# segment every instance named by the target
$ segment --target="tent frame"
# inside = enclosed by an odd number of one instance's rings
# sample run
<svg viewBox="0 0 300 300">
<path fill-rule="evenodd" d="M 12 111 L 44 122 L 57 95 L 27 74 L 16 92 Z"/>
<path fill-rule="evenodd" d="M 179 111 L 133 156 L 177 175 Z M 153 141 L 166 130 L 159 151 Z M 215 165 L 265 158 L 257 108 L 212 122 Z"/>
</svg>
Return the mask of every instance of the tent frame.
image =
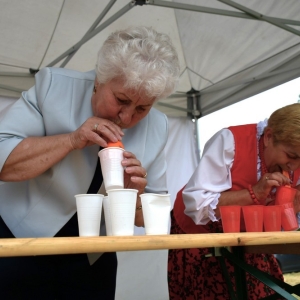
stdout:
<svg viewBox="0 0 300 300">
<path fill-rule="evenodd" d="M 238 12 L 227 10 L 210 8 L 206 7 L 182 3 L 178 3 L 160 0 L 132 0 L 112 16 L 100 25 L 99 24 L 110 10 L 117 0 L 111 0 L 100 14 L 86 33 L 79 41 L 51 62 L 46 67 L 52 67 L 64 59 L 66 59 L 61 63 L 60 67 L 64 67 L 72 58 L 79 49 L 80 47 L 131 9 L 136 6 L 150 5 L 168 8 L 178 9 L 211 14 L 234 17 L 240 18 L 253 19 L 267 22 L 273 25 L 281 28 L 299 36 L 300 36 L 300 31 L 289 26 L 286 24 L 300 26 L 300 21 L 271 17 L 265 16 L 257 12 L 230 0 L 217 0 L 242 12 Z M 21 72 L 0 72 L 0 76 L 12 76 L 16 77 L 33 76 L 39 70 L 31 69 L 28 75 Z M 0 85 L 0 88 L 18 91 L 20 90 L 12 87 Z"/>
<path fill-rule="evenodd" d="M 132 0 L 101 24 L 101 22 L 116 2 L 118 0 L 110 0 L 106 6 L 96 19 L 89 29 L 79 41 L 47 65 L 47 67 L 51 67 L 61 62 L 60 67 L 64 68 L 80 48 L 84 44 L 125 14 L 135 6 L 151 5 L 161 7 L 198 12 L 231 17 L 257 20 L 267 22 L 271 24 L 296 35 L 300 36 L 300 31 L 288 25 L 293 25 L 300 26 L 300 21 L 270 17 L 262 14 L 230 0 L 218 0 L 218 1 L 239 11 L 219 9 L 188 4 L 161 0 Z M 268 70 L 259 76 L 251 77 L 243 81 L 226 79 L 200 91 L 195 91 L 193 88 L 189 91 L 185 93 L 176 93 L 170 96 L 166 99 L 179 98 L 187 98 L 187 107 L 185 108 L 161 101 L 157 102 L 157 105 L 164 106 L 176 110 L 184 111 L 195 123 L 196 132 L 198 131 L 197 121 L 203 114 L 201 108 L 201 95 L 203 95 L 227 88 L 233 88 L 226 97 L 232 95 L 246 86 L 250 86 L 256 81 L 263 80 L 272 76 L 276 76 L 283 73 L 292 73 L 299 74 L 299 68 L 293 66 L 289 69 L 279 70 L 280 67 L 287 62 L 300 57 L 300 50 L 290 58 L 278 64 L 270 70 Z M 15 72 L 0 72 L 0 76 L 29 77 L 33 77 L 40 69 L 29 69 L 29 73 Z M 23 91 L 16 87 L 0 84 L 0 88 L 21 93 Z M 210 103 L 205 107 L 206 111 L 215 106 L 215 103 Z M 196 133 L 197 145 L 199 146 L 198 136 Z M 230 78 L 234 78 L 237 74 L 233 74 Z M 224 107 L 220 105 L 219 109 Z M 45 54 L 49 48 L 47 47 Z M 246 72 L 244 70 L 239 73 Z M 268 58 L 267 61 L 273 58 Z M 55 32 L 56 25 L 53 32 Z M 253 66 L 248 68 L 250 70 Z M 63 9 L 63 4 L 61 10 Z"/>
</svg>

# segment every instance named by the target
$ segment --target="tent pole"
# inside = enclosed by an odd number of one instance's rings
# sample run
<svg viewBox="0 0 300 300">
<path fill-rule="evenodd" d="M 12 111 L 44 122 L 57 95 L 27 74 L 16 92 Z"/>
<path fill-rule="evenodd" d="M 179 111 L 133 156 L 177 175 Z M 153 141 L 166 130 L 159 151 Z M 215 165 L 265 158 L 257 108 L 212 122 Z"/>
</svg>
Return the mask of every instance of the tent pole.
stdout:
<svg viewBox="0 0 300 300">
<path fill-rule="evenodd" d="M 208 90 L 207 91 L 203 90 L 201 93 L 202 95 L 207 94 L 223 90 L 227 88 L 235 87 L 236 86 L 250 84 L 255 81 L 261 80 L 272 77 L 278 75 L 295 72 L 297 73 L 300 71 L 300 67 L 295 67 L 297 68 L 292 68 L 283 70 L 275 71 L 270 71 L 270 73 L 264 74 L 254 77 L 248 79 L 244 79 L 240 81 L 236 81 L 229 84 L 228 83 L 224 85 L 218 85 L 218 86 Z M 1 73 L 0 75 L 1 77 Z"/>
<path fill-rule="evenodd" d="M 23 89 L 19 89 L 15 87 L 5 85 L 1 84 L 0 85 L 0 89 L 8 90 L 11 91 L 21 93 L 23 92 Z"/>
<path fill-rule="evenodd" d="M 258 19 L 255 17 L 246 13 L 236 12 L 228 10 L 218 9 L 200 6 L 186 4 L 184 3 L 176 3 L 167 1 L 157 0 L 146 0 L 146 4 L 157 6 L 159 6 L 169 8 L 179 9 L 191 11 L 200 12 L 211 14 L 226 16 L 233 17 L 249 19 L 255 19 L 261 21 L 267 21 L 264 19 Z M 293 25 L 299 26 L 300 25 L 300 21 L 296 20 L 292 20 L 280 18 L 272 17 L 267 17 L 268 19 L 269 20 L 277 23 Z"/>
<path fill-rule="evenodd" d="M 193 110 L 184 108 L 170 104 L 161 102 L 159 102 L 155 103 L 161 106 L 167 107 L 173 109 L 182 111 L 190 113 L 193 113 Z"/>
<path fill-rule="evenodd" d="M 84 38 L 91 32 L 95 29 L 105 16 L 114 4 L 115 4 L 116 0 L 111 0 L 103 10 L 100 15 L 99 15 L 95 21 L 86 33 L 81 40 Z M 61 67 L 65 67 L 65 66 L 72 58 L 76 53 L 79 50 L 77 49 L 68 55 L 68 56 L 63 62 L 60 66 Z"/>
<path fill-rule="evenodd" d="M 192 88 L 191 90 L 186 93 L 187 95 L 187 111 L 192 110 L 192 112 L 188 112 L 187 114 L 192 120 L 194 124 L 194 128 L 196 144 L 196 148 L 197 154 L 196 156 L 199 164 L 200 156 L 201 156 L 199 144 L 198 120 L 201 116 L 201 105 L 200 101 L 201 97 L 200 92 Z"/>
<path fill-rule="evenodd" d="M 0 70 L 0 76 L 4 76 L 19 77 L 33 77 L 33 75 L 29 73 L 13 72 L 1 72 Z"/>
<path fill-rule="evenodd" d="M 283 24 L 283 23 L 276 21 L 275 21 L 271 18 L 267 16 L 265 16 L 259 13 L 244 6 L 234 2 L 230 0 L 218 0 L 218 1 L 223 3 L 240 10 L 252 16 L 253 16 L 253 18 L 267 22 L 273 25 L 278 27 L 295 34 L 296 35 L 300 36 L 300 31 L 288 26 Z"/>
<path fill-rule="evenodd" d="M 198 118 L 195 118 L 194 121 L 195 133 L 196 139 L 197 159 L 198 159 L 197 163 L 199 164 L 200 159 L 202 154 L 200 148 L 199 130 Z"/>
<path fill-rule="evenodd" d="M 64 58 L 75 51 L 77 51 L 81 46 L 100 32 L 112 23 L 119 18 L 128 11 L 134 7 L 134 6 L 135 5 L 130 2 L 121 9 L 111 17 L 98 27 L 90 32 L 86 35 L 78 42 L 62 54 L 57 58 L 47 65 L 47 67 L 49 67 L 53 66 L 63 59 Z"/>
<path fill-rule="evenodd" d="M 220 90 L 224 90 L 226 88 L 233 88 L 221 98 L 217 99 L 219 103 L 226 99 L 248 86 L 251 86 L 254 82 L 258 82 L 259 80 L 263 80 L 266 78 L 270 78 L 282 74 L 295 74 L 289 80 L 299 77 L 299 68 L 295 67 L 295 68 L 280 70 L 279 68 L 284 65 L 291 62 L 293 59 L 297 59 L 300 55 L 300 51 L 297 51 L 296 53 L 286 59 L 282 60 L 278 63 L 274 65 L 266 71 L 255 77 L 249 77 L 249 80 L 245 79 L 242 81 L 235 80 L 234 82 L 232 79 L 230 84 L 226 83 L 221 85 L 221 88 L 219 88 L 220 84 L 216 84 L 213 86 L 208 88 L 201 91 L 202 96 L 203 95 Z M 206 106 L 205 109 L 207 111 L 215 106 L 215 102 L 212 102 Z M 218 110 L 223 108 L 226 106 L 219 106 Z M 271 57 L 262 62 L 266 61 L 273 58 Z M 227 105 L 235 104 L 234 103 L 227 103 Z M 246 69 L 241 72 L 244 72 L 248 69 Z M 293 49 L 295 46 L 289 48 Z M 297 65 L 296 63 L 291 65 Z M 231 75 L 235 76 L 236 74 Z M 205 113 L 207 114 L 211 112 Z M 228 77 L 227 80 L 228 82 Z"/>
</svg>

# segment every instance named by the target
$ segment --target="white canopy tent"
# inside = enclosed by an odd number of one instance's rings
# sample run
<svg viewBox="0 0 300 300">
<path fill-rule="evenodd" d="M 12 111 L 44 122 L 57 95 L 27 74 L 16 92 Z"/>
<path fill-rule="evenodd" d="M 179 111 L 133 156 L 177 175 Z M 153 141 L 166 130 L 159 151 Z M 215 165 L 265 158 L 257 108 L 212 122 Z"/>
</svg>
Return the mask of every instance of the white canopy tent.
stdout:
<svg viewBox="0 0 300 300">
<path fill-rule="evenodd" d="M 0 0 L 0 96 L 19 96 L 21 91 L 27 89 L 34 84 L 33 73 L 45 66 L 59 66 L 83 71 L 87 71 L 94 68 L 97 51 L 108 34 L 115 30 L 133 25 L 147 25 L 170 35 L 179 53 L 182 74 L 178 90 L 173 96 L 158 103 L 157 107 L 169 116 L 186 116 L 186 108 L 198 118 L 270 88 L 300 76 L 300 5 L 298 0 L 239 0 L 235 2 L 228 0 L 186 0 L 182 1 L 144 0 L 135 1 L 121 0 L 91 0 L 87 1 L 73 0 Z M 194 89 L 188 102 L 186 93 Z"/>
<path fill-rule="evenodd" d="M 239 101 L 300 76 L 300 0 L 238 0 L 234 2 L 227 0 L 183 0 L 179 1 L 141 0 L 137 1 L 121 0 L 0 0 L 0 110 L 5 114 L 5 107 L 12 101 L 19 97 L 21 92 L 34 85 L 34 73 L 46 66 L 63 67 L 83 71 L 94 69 L 97 51 L 110 32 L 133 25 L 147 25 L 170 35 L 179 54 L 181 73 L 179 85 L 176 92 L 171 96 L 158 102 L 156 107 L 168 115 L 170 122 L 170 138 L 166 150 L 169 168 L 168 175 L 169 187 L 173 202 L 177 191 L 186 183 L 198 161 L 195 139 L 197 133 L 191 119 L 201 117 Z M 166 251 L 146 251 L 142 252 L 118 253 L 119 263 L 116 299 L 168 299 L 166 269 Z M 136 229 L 137 234 L 143 234 L 142 229 Z"/>
</svg>

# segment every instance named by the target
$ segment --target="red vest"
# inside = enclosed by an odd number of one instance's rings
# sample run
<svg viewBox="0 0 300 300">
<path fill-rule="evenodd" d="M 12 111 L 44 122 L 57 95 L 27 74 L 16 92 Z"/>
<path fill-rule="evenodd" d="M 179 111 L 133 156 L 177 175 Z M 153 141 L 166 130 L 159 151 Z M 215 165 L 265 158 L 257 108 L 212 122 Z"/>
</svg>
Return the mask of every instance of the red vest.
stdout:
<svg viewBox="0 0 300 300">
<path fill-rule="evenodd" d="M 228 128 L 233 134 L 235 145 L 235 153 L 233 165 L 231 169 L 232 183 L 232 188 L 229 190 L 239 190 L 247 188 L 249 184 L 253 185 L 257 183 L 257 159 L 258 155 L 257 150 L 257 140 L 256 136 L 257 132 L 257 124 L 248 124 L 250 125 L 233 126 Z M 196 225 L 191 218 L 184 214 L 185 207 L 182 196 L 183 187 L 178 193 L 174 204 L 173 213 L 177 223 L 185 233 L 191 234 L 194 233 L 202 233 L 223 232 L 221 220 L 216 222 L 211 221 L 204 225 Z M 295 185 L 300 175 L 300 169 L 294 172 L 293 184 Z"/>
</svg>

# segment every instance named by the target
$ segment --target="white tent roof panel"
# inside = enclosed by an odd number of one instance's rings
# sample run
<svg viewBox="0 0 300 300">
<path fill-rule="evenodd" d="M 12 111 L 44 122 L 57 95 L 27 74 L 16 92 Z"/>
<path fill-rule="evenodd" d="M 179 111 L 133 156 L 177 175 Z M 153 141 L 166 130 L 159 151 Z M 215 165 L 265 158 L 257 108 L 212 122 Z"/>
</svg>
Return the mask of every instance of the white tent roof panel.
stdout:
<svg viewBox="0 0 300 300">
<path fill-rule="evenodd" d="M 7 1 L 1 1 L 0 20 L 0 38 L 1 43 L 0 54 L 0 62 L 5 64 L 27 68 L 29 67 L 33 68 L 38 67 L 39 63 L 42 59 L 44 54 L 47 49 L 47 44 L 51 38 L 53 28 L 60 10 L 61 2 L 60 0 L 48 1 L 43 0 L 39 1 L 26 1 L 11 0 Z"/>
<path fill-rule="evenodd" d="M 97 51 L 110 32 L 133 25 L 147 25 L 170 35 L 178 51 L 182 74 L 178 90 L 185 93 L 192 89 L 200 91 L 201 96 L 200 104 L 202 116 L 277 85 L 300 76 L 299 54 L 300 50 L 300 6 L 298 0 L 239 0 L 235 1 L 223 0 L 190 0 L 172 1 L 148 0 L 141 7 L 136 1 L 122 0 L 91 0 L 87 1 L 73 0 L 0 0 L 0 96 L 20 96 L 19 91 L 27 89 L 34 84 L 34 78 L 15 76 L 15 73 L 29 74 L 29 69 L 39 69 L 48 65 L 61 66 L 82 71 L 94 69 Z M 169 116 L 179 116 L 186 115 L 186 95 L 181 93 L 178 98 L 170 98 L 160 101 L 173 106 L 155 105 Z M 105 15 L 96 29 L 92 30 L 85 43 L 78 44 L 101 14 Z M 74 46 L 81 45 L 78 51 L 65 62 L 66 55 L 61 59 L 56 59 Z M 177 106 L 182 109 L 177 110 L 172 107 Z M 263 22 L 255 18 L 264 18 Z M 107 14 L 103 13 L 107 9 Z"/>
</svg>

